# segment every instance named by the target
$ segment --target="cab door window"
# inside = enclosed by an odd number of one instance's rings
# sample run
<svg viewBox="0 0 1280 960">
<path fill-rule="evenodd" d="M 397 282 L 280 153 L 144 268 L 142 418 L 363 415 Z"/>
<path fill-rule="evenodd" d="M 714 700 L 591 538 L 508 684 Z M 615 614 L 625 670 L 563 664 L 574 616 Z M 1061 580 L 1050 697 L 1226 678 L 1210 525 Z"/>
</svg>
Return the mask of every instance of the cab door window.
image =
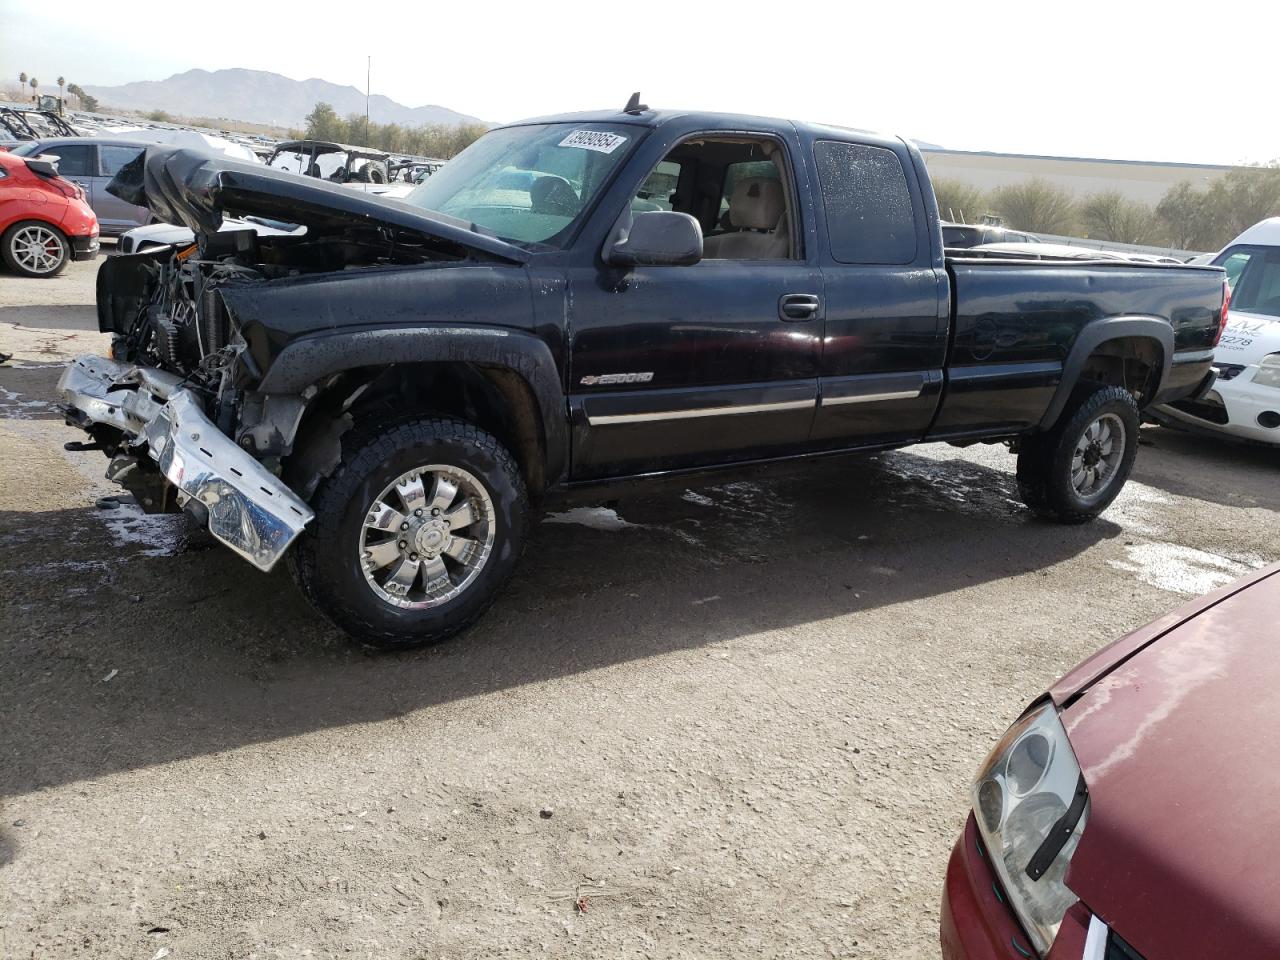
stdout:
<svg viewBox="0 0 1280 960">
<path fill-rule="evenodd" d="M 704 260 L 784 261 L 801 259 L 795 212 L 795 192 L 784 145 L 773 138 L 732 135 L 694 135 L 674 147 L 645 180 L 632 200 L 631 213 L 668 209 L 689 214 L 699 221 L 704 237 Z"/>
<path fill-rule="evenodd" d="M 657 211 L 658 210 L 669 211 L 673 210 L 673 201 L 680 179 L 682 166 L 678 161 L 662 160 L 646 179 L 632 201 L 631 208 L 633 212 Z"/>
</svg>

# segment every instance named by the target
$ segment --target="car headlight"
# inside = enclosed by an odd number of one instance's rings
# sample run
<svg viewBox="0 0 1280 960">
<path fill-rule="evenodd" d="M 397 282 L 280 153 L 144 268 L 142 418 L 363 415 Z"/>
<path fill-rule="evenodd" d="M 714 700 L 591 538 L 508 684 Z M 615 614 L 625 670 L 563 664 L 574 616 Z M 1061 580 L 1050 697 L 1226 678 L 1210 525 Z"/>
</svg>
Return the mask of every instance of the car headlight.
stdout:
<svg viewBox="0 0 1280 960">
<path fill-rule="evenodd" d="M 1066 910 L 1079 899 L 1065 885 L 1065 874 L 1088 817 L 1088 798 L 1084 780 L 1055 707 L 1051 702 L 1027 714 L 1010 728 L 982 766 L 972 788 L 973 809 L 978 828 L 1011 904 L 1038 952 L 1043 956 L 1052 944 Z"/>
<path fill-rule="evenodd" d="M 1280 353 L 1272 353 L 1263 358 L 1259 365 L 1257 370 L 1253 377 L 1253 382 L 1258 385 L 1267 387 L 1280 388 Z"/>
</svg>

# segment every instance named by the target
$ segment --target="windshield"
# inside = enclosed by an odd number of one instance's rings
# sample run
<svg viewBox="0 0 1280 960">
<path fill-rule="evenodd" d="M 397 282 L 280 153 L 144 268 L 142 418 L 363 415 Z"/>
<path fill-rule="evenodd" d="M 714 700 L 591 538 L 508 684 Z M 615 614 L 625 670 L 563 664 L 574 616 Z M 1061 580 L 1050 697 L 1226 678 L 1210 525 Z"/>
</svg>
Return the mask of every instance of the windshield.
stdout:
<svg viewBox="0 0 1280 960">
<path fill-rule="evenodd" d="M 1276 317 L 1280 317 L 1280 247 L 1238 246 L 1226 251 L 1215 260 L 1215 264 L 1224 267 L 1228 283 L 1232 291 L 1231 310 Z"/>
<path fill-rule="evenodd" d="M 503 239 L 520 243 L 563 246 L 610 176 L 634 145 L 641 130 L 633 126 L 599 123 L 555 123 L 493 130 L 448 162 L 406 198 L 407 203 L 474 223 Z"/>
</svg>

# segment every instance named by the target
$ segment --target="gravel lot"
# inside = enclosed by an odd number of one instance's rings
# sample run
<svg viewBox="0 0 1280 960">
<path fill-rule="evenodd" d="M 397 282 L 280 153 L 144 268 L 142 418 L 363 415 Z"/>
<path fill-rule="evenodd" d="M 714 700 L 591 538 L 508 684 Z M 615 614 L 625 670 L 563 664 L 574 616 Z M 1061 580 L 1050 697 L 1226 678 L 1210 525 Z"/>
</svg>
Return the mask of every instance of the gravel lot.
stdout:
<svg viewBox="0 0 1280 960">
<path fill-rule="evenodd" d="M 1277 454 L 1145 428 L 1134 482 L 1098 523 L 1070 529 L 1034 521 L 1016 501 L 1011 459 L 1002 448 L 925 447 L 624 500 L 615 511 L 578 508 L 539 524 L 513 586 L 471 634 L 426 652 L 376 656 L 354 646 L 307 610 L 284 570 L 265 576 L 186 530 L 184 519 L 95 509 L 105 458 L 61 449 L 76 434 L 51 406 L 61 361 L 103 346 L 92 307 L 95 262 L 47 282 L 0 274 L 0 352 L 17 354 L 0 372 L 0 957 L 134 958 L 457 957 L 935 957 L 939 894 L 947 856 L 966 813 L 968 776 L 1010 720 L 1062 670 L 1130 628 L 1279 554 Z"/>
</svg>

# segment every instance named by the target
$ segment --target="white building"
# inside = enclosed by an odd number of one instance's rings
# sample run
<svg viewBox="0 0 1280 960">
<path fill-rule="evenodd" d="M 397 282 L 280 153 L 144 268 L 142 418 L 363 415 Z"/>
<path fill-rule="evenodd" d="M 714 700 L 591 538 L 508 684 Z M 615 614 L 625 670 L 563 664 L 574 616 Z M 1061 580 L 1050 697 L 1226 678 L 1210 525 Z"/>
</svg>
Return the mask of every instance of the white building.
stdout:
<svg viewBox="0 0 1280 960">
<path fill-rule="evenodd" d="M 1039 177 L 1066 189 L 1080 198 L 1103 191 L 1116 190 L 1128 198 L 1155 206 L 1174 185 L 1187 180 L 1200 189 L 1232 170 L 1231 166 L 1061 157 L 955 150 L 920 146 L 931 177 L 956 180 L 986 191 Z"/>
</svg>

